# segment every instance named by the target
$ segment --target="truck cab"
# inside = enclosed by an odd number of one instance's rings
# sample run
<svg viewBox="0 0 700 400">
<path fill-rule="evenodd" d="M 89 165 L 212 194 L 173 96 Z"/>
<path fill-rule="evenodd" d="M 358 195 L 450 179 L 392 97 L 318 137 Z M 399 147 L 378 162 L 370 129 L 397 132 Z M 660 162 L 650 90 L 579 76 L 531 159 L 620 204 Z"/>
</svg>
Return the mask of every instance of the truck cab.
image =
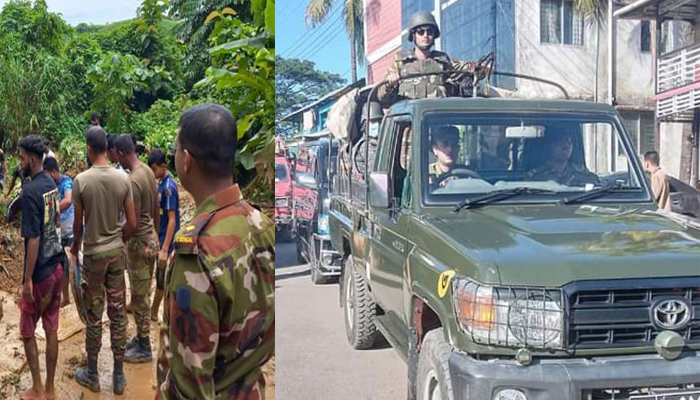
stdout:
<svg viewBox="0 0 700 400">
<path fill-rule="evenodd" d="M 297 258 L 300 263 L 308 262 L 311 270 L 311 280 L 317 284 L 336 282 L 340 273 L 341 261 L 340 254 L 332 248 L 330 240 L 328 222 L 329 196 L 331 184 L 330 177 L 335 173 L 338 150 L 338 142 L 329 141 L 328 134 L 320 137 L 314 137 L 300 145 L 299 154 L 296 165 L 295 176 L 296 191 L 295 196 L 295 230 L 297 241 Z"/>
<path fill-rule="evenodd" d="M 292 224 L 294 216 L 293 209 L 293 201 L 294 187 L 290 165 L 286 157 L 278 155 L 275 159 L 275 219 L 276 235 L 282 240 L 287 240 L 291 238 L 292 232 Z"/>
<path fill-rule="evenodd" d="M 371 348 L 378 334 L 383 335 L 407 363 L 410 399 L 656 399 L 659 393 L 700 396 L 700 229 L 694 221 L 658 210 L 639 160 L 618 113 L 609 105 L 581 101 L 466 98 L 406 100 L 391 107 L 380 124 L 376 156 L 361 180 L 347 182 L 331 196 L 329 221 L 332 244 L 343 256 L 340 291 L 348 342 L 357 349 Z M 611 142 L 617 142 L 617 155 L 607 151 Z M 338 179 L 348 181 L 351 175 L 340 170 Z"/>
</svg>

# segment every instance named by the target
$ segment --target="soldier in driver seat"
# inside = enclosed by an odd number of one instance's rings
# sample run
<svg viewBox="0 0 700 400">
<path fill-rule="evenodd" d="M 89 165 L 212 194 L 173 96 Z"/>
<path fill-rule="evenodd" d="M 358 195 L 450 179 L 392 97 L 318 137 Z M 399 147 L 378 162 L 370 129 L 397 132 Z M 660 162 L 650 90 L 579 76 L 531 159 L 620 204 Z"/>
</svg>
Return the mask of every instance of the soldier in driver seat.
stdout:
<svg viewBox="0 0 700 400">
<path fill-rule="evenodd" d="M 437 128 L 435 132 L 431 135 L 431 145 L 432 151 L 436 158 L 436 161 L 428 165 L 429 183 L 432 185 L 438 184 L 442 187 L 450 180 L 458 175 L 464 177 L 474 177 L 479 176 L 464 165 L 455 163 L 459 156 L 459 132 L 457 128 L 453 126 L 445 125 Z M 451 177 L 446 176 L 457 170 L 461 172 Z"/>
</svg>

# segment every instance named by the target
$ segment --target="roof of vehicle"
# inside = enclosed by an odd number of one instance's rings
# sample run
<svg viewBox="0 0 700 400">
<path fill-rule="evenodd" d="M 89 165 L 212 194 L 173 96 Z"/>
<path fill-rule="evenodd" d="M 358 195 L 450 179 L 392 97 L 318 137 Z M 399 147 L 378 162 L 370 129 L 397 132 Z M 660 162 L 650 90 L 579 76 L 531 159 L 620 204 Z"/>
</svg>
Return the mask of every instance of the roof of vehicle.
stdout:
<svg viewBox="0 0 700 400">
<path fill-rule="evenodd" d="M 284 157 L 275 157 L 275 163 L 278 164 L 287 164 L 287 159 Z"/>
<path fill-rule="evenodd" d="M 316 147 L 314 146 L 324 147 L 328 145 L 329 141 L 327 138 L 320 138 L 322 139 L 317 139 L 312 141 L 308 141 L 301 144 L 300 147 Z M 333 147 L 337 147 L 339 143 L 336 139 L 333 142 Z"/>
<path fill-rule="evenodd" d="M 576 112 L 616 114 L 615 110 L 610 104 L 571 100 L 543 100 L 503 98 L 472 98 L 451 97 L 447 98 L 436 98 L 401 101 L 391 107 L 390 114 L 411 113 L 417 113 L 425 111 L 450 111 L 454 110 L 469 111 L 492 111 L 496 112 L 509 111 L 554 112 Z"/>
</svg>

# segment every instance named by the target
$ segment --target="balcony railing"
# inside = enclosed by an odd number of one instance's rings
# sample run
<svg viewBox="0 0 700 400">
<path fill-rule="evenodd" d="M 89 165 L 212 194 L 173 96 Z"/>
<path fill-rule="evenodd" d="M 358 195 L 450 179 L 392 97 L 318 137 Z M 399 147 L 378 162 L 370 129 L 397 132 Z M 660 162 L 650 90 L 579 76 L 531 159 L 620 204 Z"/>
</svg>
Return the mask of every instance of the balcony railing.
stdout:
<svg viewBox="0 0 700 400">
<path fill-rule="evenodd" d="M 700 82 L 700 43 L 661 56 L 658 61 L 657 95 L 661 93 L 697 82 Z"/>
<path fill-rule="evenodd" d="M 695 44 L 662 56 L 657 61 L 657 115 L 662 117 L 685 112 L 700 106 L 700 44 Z"/>
</svg>

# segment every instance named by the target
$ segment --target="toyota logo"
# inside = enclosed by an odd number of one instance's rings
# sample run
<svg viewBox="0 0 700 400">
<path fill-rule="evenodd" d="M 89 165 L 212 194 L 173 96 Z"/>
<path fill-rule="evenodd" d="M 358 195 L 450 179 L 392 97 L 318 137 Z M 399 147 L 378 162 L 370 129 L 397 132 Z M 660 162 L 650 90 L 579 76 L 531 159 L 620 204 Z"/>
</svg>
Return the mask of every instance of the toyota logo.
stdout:
<svg viewBox="0 0 700 400">
<path fill-rule="evenodd" d="M 668 298 L 664 299 L 659 299 L 651 309 L 652 320 L 657 329 L 662 330 L 679 330 L 685 328 L 692 318 L 692 310 L 687 301 L 682 298 Z"/>
</svg>

